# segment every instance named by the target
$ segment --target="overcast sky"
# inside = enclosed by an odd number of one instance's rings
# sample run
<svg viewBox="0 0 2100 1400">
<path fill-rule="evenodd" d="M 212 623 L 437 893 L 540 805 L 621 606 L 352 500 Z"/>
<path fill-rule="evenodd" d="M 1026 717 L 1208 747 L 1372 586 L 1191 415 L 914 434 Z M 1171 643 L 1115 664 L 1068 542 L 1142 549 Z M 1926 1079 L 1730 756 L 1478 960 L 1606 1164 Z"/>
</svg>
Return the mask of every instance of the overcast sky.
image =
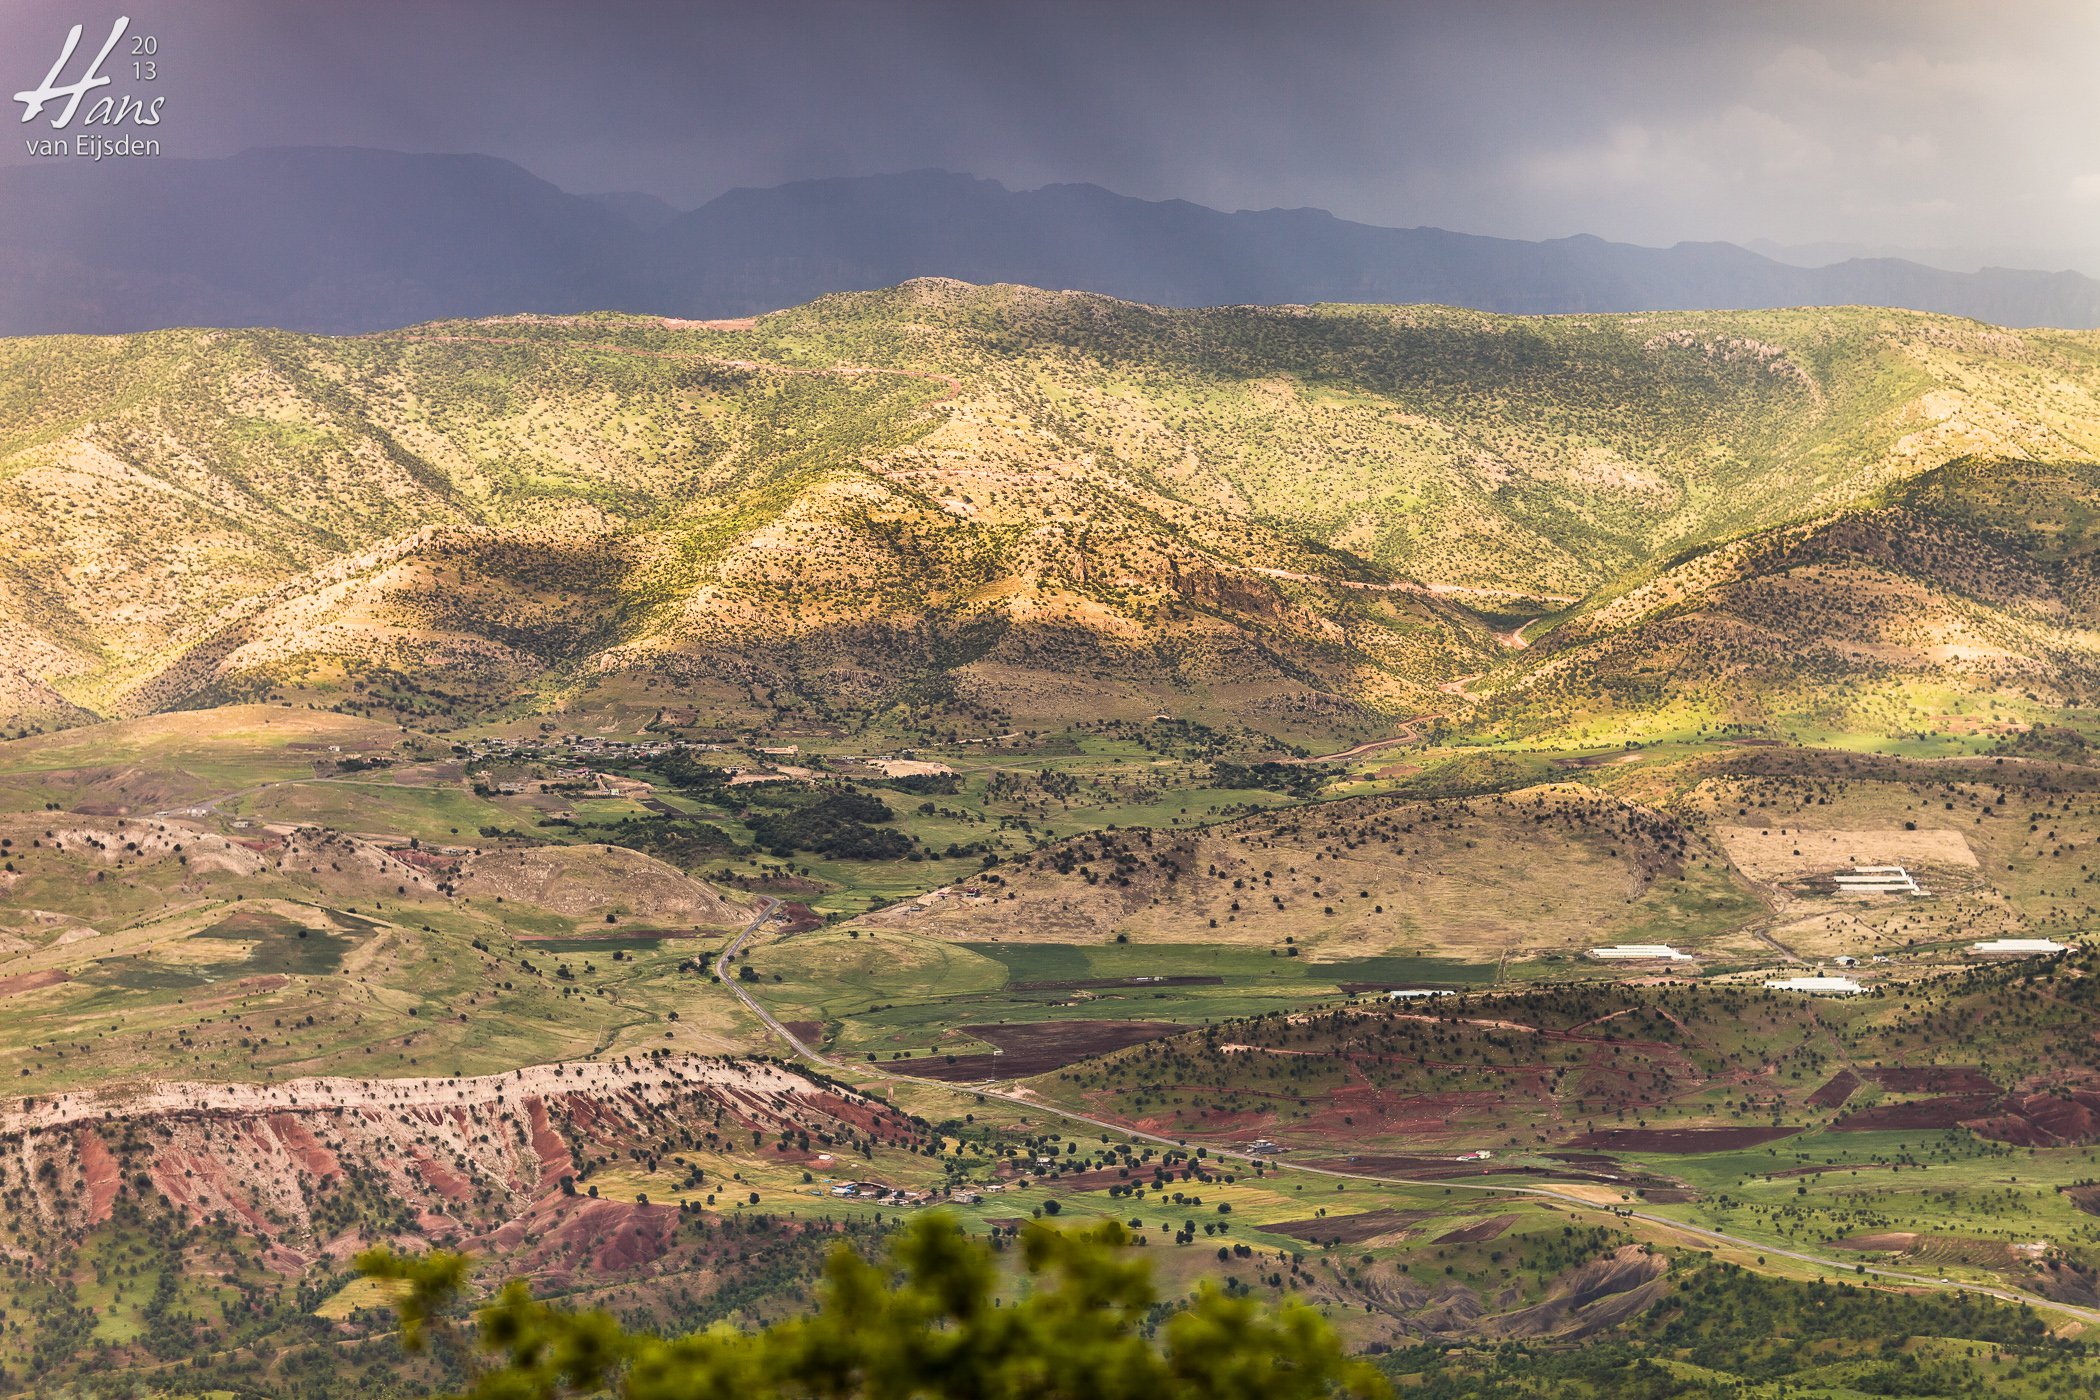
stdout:
<svg viewBox="0 0 2100 1400">
<path fill-rule="evenodd" d="M 2100 272 L 2100 0 L 1825 0 L 1816 4 L 1626 0 L 1406 3 L 909 0 L 745 0 L 733 3 L 497 0 L 0 0 L 0 95 L 37 84 L 76 21 L 96 48 L 118 12 L 157 41 L 166 153 L 211 157 L 254 145 L 341 144 L 500 154 L 573 191 L 640 189 L 688 207 L 736 185 L 933 166 L 995 177 L 1015 187 L 1084 180 L 1147 198 L 1181 197 L 1229 209 L 1313 205 L 1359 220 L 1535 238 L 1583 232 L 1654 245 L 1701 238 L 1963 252 Z M 0 162 L 26 159 L 20 139 L 0 147 Z M 109 67 L 133 88 L 129 55 Z"/>
</svg>

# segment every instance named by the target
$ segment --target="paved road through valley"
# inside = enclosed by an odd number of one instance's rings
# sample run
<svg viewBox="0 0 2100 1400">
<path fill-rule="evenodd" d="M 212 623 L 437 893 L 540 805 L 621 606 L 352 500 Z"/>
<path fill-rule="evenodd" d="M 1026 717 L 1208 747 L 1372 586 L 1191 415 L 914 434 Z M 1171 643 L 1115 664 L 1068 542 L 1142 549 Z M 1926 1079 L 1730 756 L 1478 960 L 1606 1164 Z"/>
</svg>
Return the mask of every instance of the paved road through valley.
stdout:
<svg viewBox="0 0 2100 1400">
<path fill-rule="evenodd" d="M 1870 1265 L 1835 1260 L 1793 1248 L 1731 1234 L 1641 1210 L 1599 1203 L 1553 1187 L 1424 1180 L 1312 1166 L 1211 1146 L 1211 1156 L 1344 1181 L 1526 1196 L 1581 1210 L 1636 1220 L 1707 1242 L 1794 1260 L 1856 1277 L 1861 1274 L 1905 1285 L 1962 1291 L 2066 1314 L 2088 1322 L 2100 1322 L 2100 1310 L 2064 1303 L 2019 1290 L 1941 1278 Z M 1054 1105 L 1029 1094 L 901 1074 L 869 1063 L 853 1064 L 831 1058 L 802 1041 L 760 1003 L 732 973 L 731 961 L 778 911 L 781 901 L 771 899 L 717 958 L 715 974 L 765 1026 L 799 1056 L 841 1078 L 870 1076 L 954 1092 L 972 1093 L 1022 1106 L 1032 1111 L 1142 1141 L 1178 1149 L 1187 1146 L 1183 1141 Z"/>
</svg>

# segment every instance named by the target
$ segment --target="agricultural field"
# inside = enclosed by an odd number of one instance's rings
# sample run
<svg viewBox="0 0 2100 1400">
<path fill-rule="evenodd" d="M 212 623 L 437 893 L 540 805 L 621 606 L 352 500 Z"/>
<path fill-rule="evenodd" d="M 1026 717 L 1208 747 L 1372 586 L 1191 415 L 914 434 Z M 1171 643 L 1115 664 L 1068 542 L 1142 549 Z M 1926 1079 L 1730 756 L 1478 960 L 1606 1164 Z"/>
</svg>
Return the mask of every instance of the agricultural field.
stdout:
<svg viewBox="0 0 2100 1400">
<path fill-rule="evenodd" d="M 187 1131 L 115 1089 L 187 1076 L 314 1100 L 317 1083 L 493 1083 L 534 1065 L 677 1065 L 676 1057 L 779 1052 L 747 996 L 812 1048 L 819 1078 L 894 1104 L 902 1117 L 872 1136 L 647 1118 L 609 1129 L 581 1097 L 531 1160 L 485 1158 L 469 1139 L 386 1142 L 272 1126 L 267 1151 L 336 1168 L 265 1204 L 234 1182 L 194 1185 L 187 1206 L 119 1186 L 91 1154 L 74 1158 L 87 1215 L 69 1224 L 70 1293 L 27 1274 L 2 1278 L 11 1314 L 36 1318 L 0 1366 L 64 1370 L 68 1337 L 109 1358 L 151 1358 L 209 1330 L 233 1349 L 222 1379 L 294 1384 L 319 1338 L 349 1339 L 371 1374 L 401 1374 L 383 1339 L 386 1299 L 348 1273 L 340 1239 L 378 1228 L 449 1240 L 443 1217 L 555 1293 L 667 1325 L 779 1315 L 806 1288 L 829 1241 L 873 1242 L 914 1212 L 942 1208 L 997 1240 L 1029 1221 L 1122 1220 L 1153 1254 L 1169 1297 L 1204 1284 L 1311 1300 L 1400 1374 L 1437 1338 L 1490 1386 L 1505 1363 L 1479 1343 L 1539 1348 L 1539 1366 L 1569 1366 L 1573 1338 L 1648 1356 L 1665 1317 L 1716 1290 L 1783 1311 L 1819 1290 L 1971 1284 L 2031 1298 L 2033 1334 L 1923 1293 L 1940 1327 L 2040 1357 L 2100 1308 L 2100 1098 L 2079 856 L 2100 836 L 2100 798 L 2082 765 L 2016 751 L 1931 757 L 1689 741 L 1577 753 L 1427 745 L 1315 765 L 1241 759 L 1199 731 L 1115 722 L 896 754 L 831 739 L 678 747 L 639 725 L 623 750 L 498 754 L 484 740 L 276 705 L 112 725 L 99 746 L 60 734 L 0 744 L 6 890 L 0 1064 L 25 1098 L 95 1094 L 112 1160 L 165 1161 Z M 1762 981 L 1844 958 L 1870 992 L 1827 1001 L 1764 991 Z M 2074 954 L 2039 964 L 1978 962 L 1966 944 L 1998 934 L 2066 938 Z M 1834 871 L 1903 862 L 1924 894 L 1846 895 Z M 1681 947 L 1690 963 L 1612 968 L 1590 946 L 1653 940 Z M 742 1284 L 703 1261 L 726 1248 L 764 1262 Z M 1920 1365 L 1969 1365 L 1959 1345 L 1919 1342 Z M 1817 1352 L 1830 1375 L 1895 1363 Z"/>
</svg>

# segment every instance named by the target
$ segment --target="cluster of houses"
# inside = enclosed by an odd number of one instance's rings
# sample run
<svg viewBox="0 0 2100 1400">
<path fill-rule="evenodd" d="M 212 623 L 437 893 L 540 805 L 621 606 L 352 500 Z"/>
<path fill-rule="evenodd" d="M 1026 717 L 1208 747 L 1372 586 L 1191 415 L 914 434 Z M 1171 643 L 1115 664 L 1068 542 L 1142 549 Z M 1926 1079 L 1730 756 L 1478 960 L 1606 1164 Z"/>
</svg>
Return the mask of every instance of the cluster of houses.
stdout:
<svg viewBox="0 0 2100 1400">
<path fill-rule="evenodd" d="M 565 733 L 557 737 L 481 738 L 464 747 L 468 759 L 502 762 L 542 762 L 561 765 L 551 770 L 555 781 L 609 781 L 592 765 L 647 760 L 675 752 L 720 753 L 731 747 L 721 743 L 677 738 L 656 738 L 640 741 Z M 914 772 L 953 772 L 946 765 L 888 755 L 871 758 L 840 757 L 842 762 L 864 764 L 894 777 L 899 769 Z M 776 761 L 800 756 L 799 744 L 756 744 L 751 751 L 763 759 Z M 494 784 L 494 791 L 511 796 L 529 790 L 529 785 L 517 782 Z M 751 769 L 729 768 L 729 774 L 752 779 Z M 788 769 L 790 776 L 801 775 L 803 770 Z"/>
<path fill-rule="evenodd" d="M 928 892 L 918 900 L 919 907 L 929 907 L 931 903 L 951 898 L 977 899 L 985 897 L 984 889 L 971 883 L 964 885 L 942 887 Z M 1140 981 L 1148 979 L 1130 979 L 1134 981 Z"/>
<path fill-rule="evenodd" d="M 936 1198 L 934 1192 L 893 1187 L 881 1182 L 865 1181 L 841 1181 L 830 1185 L 826 1192 L 831 1198 L 865 1200 L 893 1206 L 916 1206 L 928 1204 Z M 955 1204 L 966 1205 L 980 1205 L 988 1194 L 1005 1190 L 1004 1184 L 993 1183 L 967 1188 L 959 1188 L 947 1193 L 945 1199 Z"/>
<path fill-rule="evenodd" d="M 1926 893 L 1907 869 L 1899 865 L 1862 865 L 1831 876 L 1838 893 L 1921 896 Z M 1971 957 L 1994 959 L 2051 956 L 2068 951 L 2066 944 L 2042 938 L 2003 938 L 1974 942 L 1966 950 Z M 1851 976 L 1815 974 L 1768 979 L 1762 983 L 1765 989 L 1814 995 L 1856 995 L 1867 989 Z M 1678 964 L 1697 961 L 1693 956 L 1666 944 L 1622 944 L 1589 949 L 1589 957 L 1600 961 Z M 1845 955 L 1833 959 L 1840 969 L 1859 967 L 1860 957 Z M 1889 962 L 1887 955 L 1872 955 L 1875 963 Z"/>
<path fill-rule="evenodd" d="M 655 790 L 650 783 L 605 773 L 592 764 L 644 761 L 676 752 L 713 753 L 725 751 L 723 744 L 685 739 L 655 739 L 639 742 L 606 737 L 571 734 L 546 738 L 482 738 L 467 746 L 469 760 L 515 763 L 548 763 L 549 783 L 594 785 L 584 796 L 637 796 Z M 537 790 L 541 784 L 513 779 L 490 783 L 489 791 L 502 796 L 522 795 Z M 792 745 L 783 750 L 760 749 L 760 753 L 796 752 Z"/>
<path fill-rule="evenodd" d="M 634 741 L 598 736 L 569 734 L 540 738 L 484 737 L 466 746 L 465 753 L 470 760 L 520 763 L 549 762 L 553 781 L 588 782 L 595 779 L 609 791 L 625 792 L 622 782 L 594 769 L 593 764 L 645 761 L 675 752 L 722 753 L 730 747 L 716 742 L 669 738 Z M 917 771 L 952 771 L 941 765 L 886 756 L 866 759 L 844 758 L 888 773 L 893 765 Z M 799 744 L 757 744 L 752 751 L 762 759 L 779 760 L 800 756 Z M 530 790 L 530 784 L 509 781 L 491 785 L 497 794 L 516 795 Z M 752 770 L 732 767 L 726 771 L 734 777 L 756 780 Z M 789 776 L 801 775 L 802 770 L 789 769 Z"/>
<path fill-rule="evenodd" d="M 637 742 L 603 737 L 571 734 L 547 738 L 485 738 L 474 741 L 468 748 L 470 757 L 495 760 L 534 761 L 562 758 L 585 759 L 631 760 L 663 756 L 675 751 L 696 752 L 721 752 L 723 745 L 687 740 L 660 739 Z"/>
<path fill-rule="evenodd" d="M 920 1205 L 932 1200 L 931 1193 L 896 1188 L 877 1182 L 862 1181 L 858 1182 L 841 1182 L 830 1186 L 828 1194 L 834 1198 L 870 1200 L 893 1205 Z"/>
<path fill-rule="evenodd" d="M 1966 951 L 1971 957 L 1999 959 L 2054 956 L 2069 951 L 2069 945 L 2047 938 L 2002 938 L 1972 942 Z M 1763 984 L 1766 989 L 1825 995 L 1854 995 L 1867 989 L 1851 977 L 1819 975 L 1767 980 Z M 1859 966 L 1860 958 L 1851 956 L 1840 956 L 1833 960 L 1843 969 Z M 1872 962 L 1883 963 L 1890 961 L 1886 955 L 1873 955 Z"/>
</svg>

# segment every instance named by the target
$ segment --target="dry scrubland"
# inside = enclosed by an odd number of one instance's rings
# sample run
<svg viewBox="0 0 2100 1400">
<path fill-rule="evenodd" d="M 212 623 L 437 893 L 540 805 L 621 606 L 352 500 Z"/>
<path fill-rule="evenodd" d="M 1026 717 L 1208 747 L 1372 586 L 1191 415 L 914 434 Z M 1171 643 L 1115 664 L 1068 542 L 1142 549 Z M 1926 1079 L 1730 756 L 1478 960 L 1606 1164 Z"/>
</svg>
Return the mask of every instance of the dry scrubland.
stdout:
<svg viewBox="0 0 2100 1400">
<path fill-rule="evenodd" d="M 869 927 L 980 941 L 1214 943 L 1262 948 L 1317 960 L 1395 953 L 1483 962 L 1574 951 L 1613 941 L 1702 941 L 1746 920 L 1757 907 L 1709 845 L 1666 815 L 1578 785 L 1552 785 L 1480 798 L 1427 801 L 1361 797 L 1256 816 L 1190 833 L 1104 832 L 1059 844 L 974 881 L 975 898 L 952 889 L 865 918 Z"/>
<path fill-rule="evenodd" d="M 49 541 L 0 556 L 0 697 L 17 728 L 279 693 L 405 718 L 570 707 L 612 714 L 696 701 L 728 723 L 868 715 L 937 732 L 1167 712 L 1294 741 L 1369 736 L 1399 717 L 1449 713 L 1472 733 L 1578 735 L 1732 723 L 1927 728 L 1951 711 L 2075 700 L 2092 690 L 2082 544 L 2099 370 L 2091 334 L 1997 331 L 1948 318 L 1861 310 L 1511 319 L 1424 308 L 1153 310 L 1092 296 L 927 281 L 826 299 L 731 330 L 617 317 L 507 319 L 344 341 L 243 331 L 8 342 L 0 351 L 0 516 L 11 539 Z M 1510 627 L 1543 615 L 1528 652 L 1507 646 Z"/>
</svg>

